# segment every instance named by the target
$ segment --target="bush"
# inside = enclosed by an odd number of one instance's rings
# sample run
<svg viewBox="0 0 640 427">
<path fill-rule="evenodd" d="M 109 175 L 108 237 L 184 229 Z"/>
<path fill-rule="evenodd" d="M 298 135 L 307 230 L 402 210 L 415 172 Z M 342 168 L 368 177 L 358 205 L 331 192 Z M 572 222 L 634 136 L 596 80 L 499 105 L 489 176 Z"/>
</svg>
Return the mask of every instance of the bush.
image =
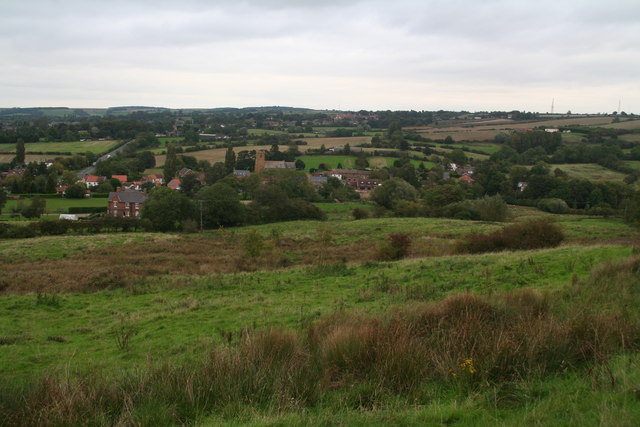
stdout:
<svg viewBox="0 0 640 427">
<path fill-rule="evenodd" d="M 68 209 L 68 213 L 71 214 L 90 213 L 88 214 L 106 212 L 108 207 L 104 206 L 106 207 L 69 207 Z"/>
<path fill-rule="evenodd" d="M 506 203 L 500 195 L 493 196 L 486 196 L 482 199 L 477 200 L 472 203 L 478 212 L 481 220 L 486 221 L 491 221 L 502 222 L 506 220 L 508 213 L 508 208 Z"/>
<path fill-rule="evenodd" d="M 569 213 L 569 207 L 565 201 L 561 199 L 555 198 L 549 198 L 547 199 L 542 199 L 538 202 L 537 206 L 540 210 L 551 213 L 558 214 L 564 214 Z"/>
<path fill-rule="evenodd" d="M 397 200 L 393 202 L 393 211 L 395 216 L 402 217 L 419 217 L 426 216 L 426 209 L 424 205 L 418 202 L 411 201 L 407 200 Z"/>
<path fill-rule="evenodd" d="M 498 231 L 488 234 L 474 234 L 467 236 L 465 240 L 458 245 L 458 252 L 475 253 L 492 252 L 510 249 L 515 250 L 532 249 L 536 249 L 548 247 L 554 247 L 560 244 L 564 238 L 564 234 L 559 226 L 546 220 L 536 220 L 528 222 L 510 225 Z"/>
<path fill-rule="evenodd" d="M 352 210 L 351 214 L 354 219 L 355 220 L 359 220 L 369 218 L 370 215 L 368 211 L 364 209 L 360 208 L 356 208 Z"/>
<path fill-rule="evenodd" d="M 404 258 L 408 253 L 411 243 L 410 234 L 404 233 L 389 234 L 389 241 L 378 249 L 377 257 L 379 260 L 388 261 L 398 260 Z"/>
<path fill-rule="evenodd" d="M 59 235 L 64 234 L 68 231 L 71 226 L 70 221 L 66 220 L 60 220 L 50 221 L 46 220 L 44 221 L 39 221 L 38 226 L 39 232 L 43 235 Z"/>
</svg>

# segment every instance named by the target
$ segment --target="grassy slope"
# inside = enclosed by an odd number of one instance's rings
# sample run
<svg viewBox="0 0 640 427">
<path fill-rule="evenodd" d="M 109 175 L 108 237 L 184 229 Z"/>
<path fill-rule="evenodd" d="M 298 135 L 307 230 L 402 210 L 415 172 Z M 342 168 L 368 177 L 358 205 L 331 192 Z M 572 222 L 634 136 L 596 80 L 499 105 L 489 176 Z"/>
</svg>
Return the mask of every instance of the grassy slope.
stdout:
<svg viewBox="0 0 640 427">
<path fill-rule="evenodd" d="M 340 309 L 376 313 L 414 302 L 438 299 L 450 293 L 468 290 L 484 294 L 530 286 L 545 290 L 560 289 L 587 276 L 593 266 L 610 259 L 619 259 L 632 254 L 629 244 L 593 245 L 605 237 L 614 240 L 638 235 L 618 219 L 604 219 L 566 215 L 557 217 L 572 242 L 593 238 L 592 246 L 569 245 L 554 249 L 496 254 L 409 259 L 391 264 L 349 259 L 349 253 L 343 254 L 351 263 L 324 268 L 299 267 L 277 271 L 214 275 L 169 274 L 136 280 L 127 287 L 91 293 L 72 293 L 41 297 L 31 295 L 0 297 L 0 377 L 7 380 L 39 372 L 102 371 L 108 376 L 119 375 L 122 369 L 141 367 L 154 362 L 177 363 L 186 359 L 198 359 L 221 340 L 222 332 L 232 332 L 235 342 L 242 328 L 293 327 Z M 466 424 L 495 425 L 497 420 L 509 424 L 551 423 L 591 425 L 617 423 L 628 426 L 640 417 L 632 395 L 626 394 L 640 378 L 640 358 L 619 356 L 611 366 L 619 380 L 614 389 L 595 388 L 588 376 L 564 375 L 537 381 L 514 384 L 512 389 L 475 393 L 462 400 L 436 389 L 425 390 L 431 403 L 416 405 L 392 395 L 383 395 L 373 410 L 365 410 L 356 402 L 349 403 L 350 391 L 335 402 L 321 402 L 307 412 L 257 412 L 253 406 L 240 404 L 232 413 L 212 415 L 199 420 L 205 424 L 238 422 L 256 425 L 361 424 Z M 339 250 L 341 243 L 356 242 L 374 247 L 390 232 L 410 230 L 421 239 L 450 239 L 471 232 L 496 230 L 499 224 L 435 219 L 387 218 L 352 221 L 347 218 L 356 204 L 322 204 L 329 215 L 329 223 L 301 222 L 262 225 L 235 230 L 238 234 L 256 230 L 265 236 L 278 235 L 283 239 L 315 240 L 319 229 L 331 228 L 334 239 L 327 251 Z M 4 259 L 65 259 L 87 251 L 99 256 L 105 248 L 116 248 L 139 242 L 153 248 L 153 239 L 165 236 L 143 233 L 90 236 L 66 236 L 0 242 L 0 253 Z M 116 346 L 114 332 L 121 327 L 136 329 L 129 352 Z M 515 210 L 514 221 L 546 215 L 527 208 Z"/>
</svg>

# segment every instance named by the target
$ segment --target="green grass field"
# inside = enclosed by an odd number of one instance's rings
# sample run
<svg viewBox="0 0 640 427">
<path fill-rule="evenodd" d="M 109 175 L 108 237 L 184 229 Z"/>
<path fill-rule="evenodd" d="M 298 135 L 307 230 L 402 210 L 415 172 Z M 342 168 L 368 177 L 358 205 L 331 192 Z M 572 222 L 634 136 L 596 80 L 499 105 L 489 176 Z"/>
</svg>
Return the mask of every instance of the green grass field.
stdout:
<svg viewBox="0 0 640 427">
<path fill-rule="evenodd" d="M 640 161 L 625 161 L 624 164 L 627 167 L 632 168 L 638 170 L 640 170 Z"/>
<path fill-rule="evenodd" d="M 78 141 L 68 142 L 49 142 L 27 143 L 24 145 L 27 153 L 41 152 L 54 153 L 65 153 L 80 154 L 90 152 L 96 154 L 102 154 L 107 152 L 119 143 L 119 141 L 113 140 L 107 141 L 88 141 L 82 142 Z M 0 144 L 0 153 L 15 153 L 15 144 Z"/>
<path fill-rule="evenodd" d="M 570 176 L 575 178 L 592 180 L 593 181 L 623 181 L 625 174 L 611 170 L 597 164 L 554 164 L 553 169 L 559 168 L 565 172 Z"/>
<path fill-rule="evenodd" d="M 355 164 L 356 156 L 342 156 L 333 155 L 329 156 L 300 156 L 297 158 L 304 162 L 307 170 L 312 169 L 310 168 L 318 169 L 319 165 L 323 163 L 332 169 L 337 168 L 339 164 L 346 169 L 356 168 Z M 376 156 L 369 156 L 367 159 L 370 168 L 392 167 L 394 163 L 399 158 Z M 432 168 L 435 165 L 431 162 L 426 161 L 422 162 L 418 160 L 410 159 L 411 163 L 417 168 L 421 162 L 428 169 Z"/>
<path fill-rule="evenodd" d="M 46 213 L 67 213 L 70 206 L 71 207 L 107 207 L 107 198 L 68 199 L 64 198 L 46 198 Z M 2 210 L 2 212 L 6 214 L 12 211 L 10 210 L 16 207 L 21 203 L 27 206 L 30 202 L 30 199 L 24 199 L 20 200 L 9 200 Z"/>
<path fill-rule="evenodd" d="M 370 211 L 374 206 L 360 203 L 317 203 L 328 216 L 327 221 L 298 221 L 233 228 L 196 234 L 124 233 L 61 236 L 0 240 L 0 379 L 0 415 L 15 422 L 14 406 L 72 424 L 93 420 L 99 425 L 127 418 L 132 424 L 255 425 L 636 425 L 640 414 L 634 390 L 640 380 L 640 358 L 635 334 L 627 336 L 622 351 L 594 355 L 594 362 L 550 371 L 532 369 L 523 376 L 505 378 L 495 371 L 486 382 L 454 365 L 444 379 L 406 378 L 395 385 L 379 380 L 390 372 L 412 372 L 414 359 L 391 359 L 381 364 L 358 347 L 361 338 L 369 340 L 374 355 L 388 350 L 388 342 L 376 342 L 376 332 L 394 326 L 392 319 L 414 318 L 426 322 L 439 312 L 427 308 L 448 297 L 474 294 L 490 300 L 507 295 L 495 315 L 479 320 L 464 308 L 453 310 L 473 328 L 505 318 L 527 304 L 542 311 L 535 322 L 550 323 L 567 317 L 570 326 L 594 311 L 612 312 L 604 323 L 614 323 L 623 312 L 637 320 L 636 264 L 610 268 L 612 272 L 628 268 L 631 275 L 605 281 L 611 274 L 598 265 L 619 262 L 637 253 L 640 231 L 615 218 L 547 214 L 532 208 L 510 207 L 510 222 L 520 222 L 535 218 L 550 218 L 562 226 L 567 239 L 557 248 L 472 255 L 438 252 L 469 233 L 487 233 L 505 226 L 499 223 L 432 218 L 375 218 L 353 221 L 350 212 L 358 206 Z M 390 233 L 409 232 L 413 241 L 408 259 L 385 263 L 370 257 Z M 318 360 L 335 361 L 335 368 L 315 364 L 326 371 L 312 386 L 311 397 L 286 391 L 302 383 L 296 367 Z M 221 395 L 226 372 L 214 370 L 220 365 L 244 374 L 232 382 L 239 395 Z M 250 259 L 243 249 L 247 237 L 265 239 L 262 255 Z M 124 391 L 126 403 L 105 403 L 107 410 L 98 423 L 91 411 Z M 602 334 L 598 346 L 615 339 L 603 329 L 590 330 L 588 321 L 579 334 Z M 293 347 L 317 340 L 324 342 L 324 348 L 307 347 L 291 359 L 285 359 Z M 8 292 L 13 280 L 31 280 L 32 291 Z M 506 332 L 495 341 L 507 351 L 519 351 Z M 465 336 L 464 322 L 456 336 L 482 348 L 483 342 L 472 334 Z M 417 335 L 445 329 L 449 318 L 445 316 Z M 216 272 L 219 265 L 236 263 L 245 266 L 239 271 Z M 87 279 L 96 286 L 74 291 L 72 282 Z M 47 398 L 67 402 L 63 412 L 57 405 L 43 406 Z M 479 370 L 489 362 L 469 352 Z M 289 263 L 266 268 L 267 263 L 287 258 Z M 386 315 L 372 324 L 357 318 Z M 260 388 L 279 375 L 273 390 Z M 396 344 L 412 355 L 410 345 L 399 340 Z M 321 334 L 333 322 L 339 322 L 326 337 Z M 539 347 L 541 352 L 554 345 L 553 338 Z M 576 304 L 584 304 L 574 319 L 571 311 Z M 447 369 L 431 364 L 424 371 Z M 466 309 L 490 310 L 483 304 Z M 526 341 L 540 340 L 533 334 Z"/>
</svg>

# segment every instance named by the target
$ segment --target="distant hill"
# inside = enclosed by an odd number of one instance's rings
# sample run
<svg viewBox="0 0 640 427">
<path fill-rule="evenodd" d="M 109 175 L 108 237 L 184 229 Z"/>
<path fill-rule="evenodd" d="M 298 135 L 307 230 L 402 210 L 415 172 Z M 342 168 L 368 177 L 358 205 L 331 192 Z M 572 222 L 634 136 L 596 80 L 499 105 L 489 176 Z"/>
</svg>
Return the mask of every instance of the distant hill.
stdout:
<svg viewBox="0 0 640 427">
<path fill-rule="evenodd" d="M 159 113 L 162 112 L 175 112 L 180 111 L 184 113 L 199 112 L 238 113 L 299 113 L 317 111 L 312 109 L 281 106 L 250 107 L 238 108 L 227 107 L 215 108 L 195 108 L 173 109 L 162 107 L 138 106 L 118 106 L 106 108 L 84 108 L 50 107 L 4 108 L 0 108 L 0 118 L 19 119 L 19 118 L 30 119 L 41 117 L 56 118 L 60 119 L 76 117 L 101 116 L 112 115 L 116 116 L 121 115 L 125 115 L 137 112 Z"/>
</svg>

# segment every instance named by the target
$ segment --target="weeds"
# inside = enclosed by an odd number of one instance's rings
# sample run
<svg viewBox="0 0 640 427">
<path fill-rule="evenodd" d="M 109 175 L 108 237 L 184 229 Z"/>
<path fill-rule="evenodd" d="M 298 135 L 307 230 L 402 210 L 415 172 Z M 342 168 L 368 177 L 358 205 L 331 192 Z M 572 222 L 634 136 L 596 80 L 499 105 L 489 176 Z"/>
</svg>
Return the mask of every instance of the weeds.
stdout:
<svg viewBox="0 0 640 427">
<path fill-rule="evenodd" d="M 60 307 L 60 299 L 57 295 L 53 294 L 39 293 L 38 292 L 36 296 L 36 305 L 43 305 L 58 308 Z"/>
</svg>

